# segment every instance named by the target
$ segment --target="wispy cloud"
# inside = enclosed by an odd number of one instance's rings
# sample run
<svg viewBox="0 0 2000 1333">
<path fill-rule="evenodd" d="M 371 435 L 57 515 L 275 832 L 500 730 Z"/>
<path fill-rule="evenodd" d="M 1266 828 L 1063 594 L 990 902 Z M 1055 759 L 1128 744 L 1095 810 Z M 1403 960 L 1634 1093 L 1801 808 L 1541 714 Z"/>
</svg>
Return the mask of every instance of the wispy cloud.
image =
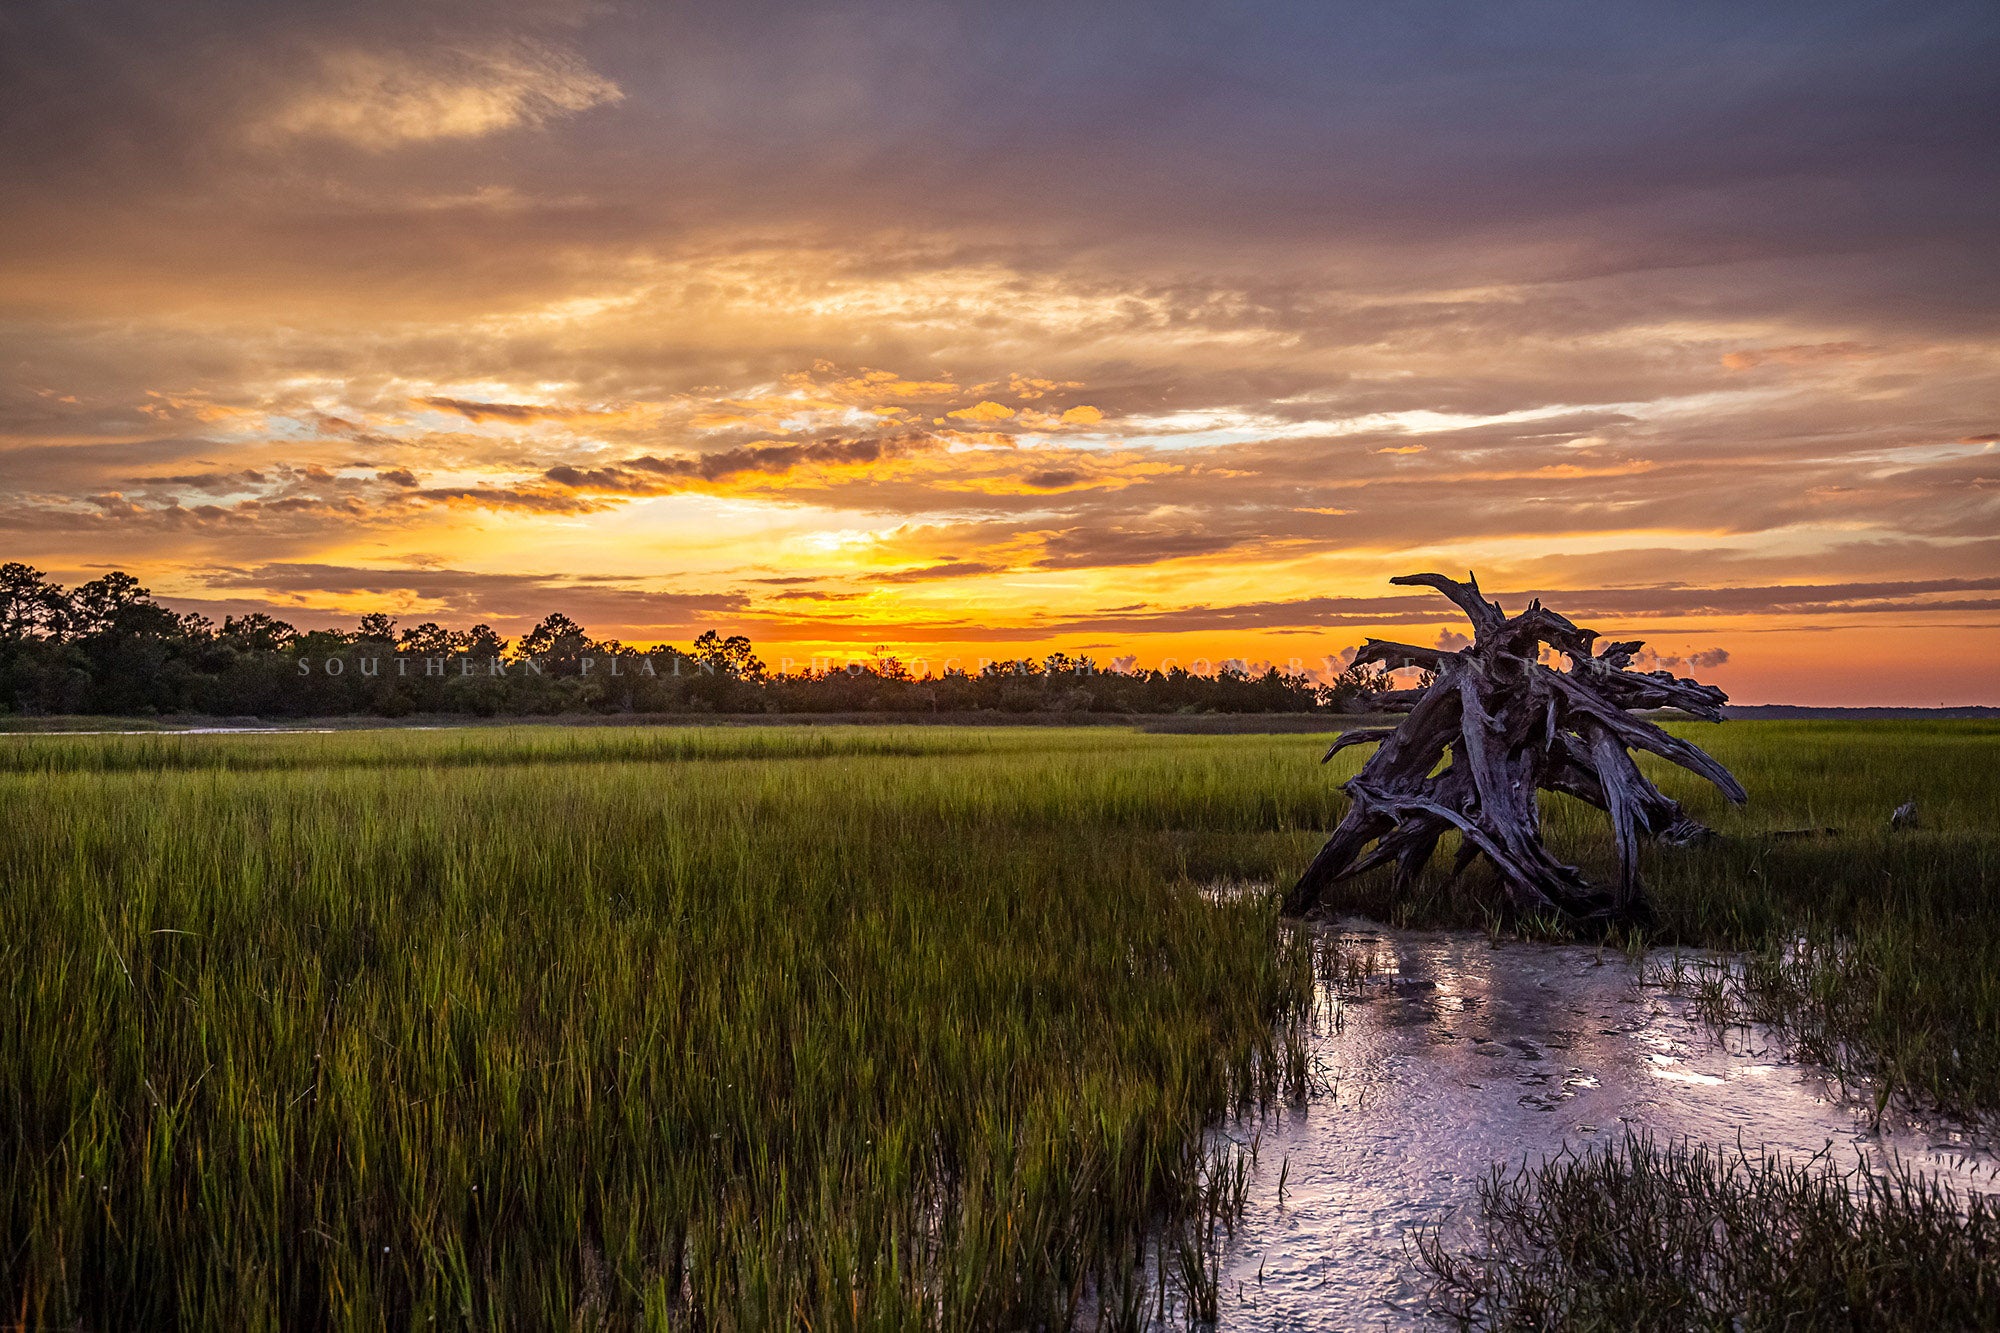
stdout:
<svg viewBox="0 0 2000 1333">
<path fill-rule="evenodd" d="M 519 38 L 510 41 L 409 50 L 340 49 L 324 51 L 283 97 L 244 124 L 244 135 L 254 143 L 281 146 L 295 139 L 326 138 L 376 151 L 439 140 L 470 139 L 520 127 L 534 126 L 622 98 L 618 85 L 594 71 L 577 53 L 539 40 Z"/>
</svg>

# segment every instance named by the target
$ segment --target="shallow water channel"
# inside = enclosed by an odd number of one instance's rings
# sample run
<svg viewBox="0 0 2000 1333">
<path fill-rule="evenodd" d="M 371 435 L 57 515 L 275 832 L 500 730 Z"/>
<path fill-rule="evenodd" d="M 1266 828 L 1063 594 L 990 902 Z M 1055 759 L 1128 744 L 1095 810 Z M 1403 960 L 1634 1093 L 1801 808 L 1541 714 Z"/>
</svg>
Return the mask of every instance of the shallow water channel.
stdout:
<svg viewBox="0 0 2000 1333">
<path fill-rule="evenodd" d="M 1842 1168 L 1895 1156 L 1964 1190 L 2000 1191 L 2000 1158 L 1959 1129 L 1890 1116 L 1871 1128 L 1867 1106 L 1846 1100 L 1810 1067 L 1790 1063 L 1777 1036 L 1753 1026 L 1718 1031 L 1697 1018 L 1691 1001 L 1654 982 L 1670 955 L 1656 952 L 1642 965 L 1612 950 L 1491 941 L 1481 934 L 1400 932 L 1356 919 L 1329 927 L 1343 953 L 1373 960 L 1369 979 L 1327 993 L 1313 1041 L 1325 1090 L 1304 1104 L 1220 1130 L 1241 1145 L 1259 1140 L 1247 1208 L 1224 1252 L 1219 1325 L 1225 1329 L 1347 1329 L 1427 1327 L 1422 1276 L 1411 1262 L 1405 1238 L 1417 1227 L 1468 1225 L 1477 1216 L 1477 1184 L 1494 1167 L 1620 1138 L 1630 1129 L 1756 1151 L 1763 1146 L 1802 1156 L 1828 1150 Z"/>
</svg>

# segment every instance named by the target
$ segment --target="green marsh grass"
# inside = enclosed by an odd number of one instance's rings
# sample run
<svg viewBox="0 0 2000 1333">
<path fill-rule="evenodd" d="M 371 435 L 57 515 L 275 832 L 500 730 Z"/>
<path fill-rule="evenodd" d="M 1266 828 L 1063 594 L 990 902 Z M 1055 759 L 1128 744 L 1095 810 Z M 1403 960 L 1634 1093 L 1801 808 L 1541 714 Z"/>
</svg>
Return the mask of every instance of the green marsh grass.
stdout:
<svg viewBox="0 0 2000 1333">
<path fill-rule="evenodd" d="M 1229 750 L 1081 733 L 515 731 L 256 737 L 23 738 L 0 749 L 0 1315 L 33 1327 L 329 1328 L 434 1327 L 973 1328 L 1065 1324 L 1095 1291 L 1129 1291 L 1148 1237 L 1181 1217 L 1214 1218 L 1231 1166 L 1205 1150 L 1202 1129 L 1233 1108 L 1301 1094 L 1311 957 L 1263 900 L 1212 902 L 1188 877 L 1215 842 L 1323 820 L 1329 796 L 1315 784 L 1244 786 Z"/>
<path fill-rule="evenodd" d="M 1417 1259 L 1434 1276 L 1436 1310 L 1463 1329 L 1679 1333 L 1683 1330 L 1927 1330 L 2000 1328 L 2000 1210 L 1988 1195 L 1960 1196 L 1933 1181 L 1895 1167 L 1880 1175 L 1827 1157 L 1802 1160 L 1681 1142 L 1661 1146 L 1641 1135 L 1493 1175 L 1480 1183 L 1483 1234 L 1470 1253 L 1458 1252 L 1437 1228 L 1417 1234 Z"/>
<path fill-rule="evenodd" d="M 1200 1305 L 1238 1166 L 1205 1148 L 1202 1129 L 1233 1110 L 1304 1091 L 1313 948 L 1278 922 L 1269 896 L 1207 886 L 1287 883 L 1337 819 L 1355 753 L 1321 768 L 1322 736 L 1147 736 L 1104 728 L 515 728 L 254 736 L 6 736 L 0 748 L 0 1317 L 32 1327 L 977 1328 L 1141 1319 L 1164 1272 Z M 1988 723 L 1749 723 L 1686 727 L 1750 787 L 1750 807 L 1728 808 L 1675 769 L 1655 776 L 1725 835 L 1710 845 L 1647 854 L 1659 918 L 1653 941 L 1749 950 L 1741 988 L 1713 996 L 1719 1018 L 1751 1007 L 1882 1089 L 1977 1114 L 2000 1108 L 2000 914 L 1993 905 L 2000 728 Z M 1378 877 L 1352 882 L 1333 906 L 1415 924 L 1482 925 L 1493 886 L 1477 874 L 1399 905 Z M 1557 799 L 1547 815 L 1556 848 L 1602 874 L 1613 856 L 1599 813 Z M 1889 809 L 1912 798 L 1926 827 L 1892 834 Z M 1834 839 L 1772 837 L 1826 825 Z"/>
</svg>

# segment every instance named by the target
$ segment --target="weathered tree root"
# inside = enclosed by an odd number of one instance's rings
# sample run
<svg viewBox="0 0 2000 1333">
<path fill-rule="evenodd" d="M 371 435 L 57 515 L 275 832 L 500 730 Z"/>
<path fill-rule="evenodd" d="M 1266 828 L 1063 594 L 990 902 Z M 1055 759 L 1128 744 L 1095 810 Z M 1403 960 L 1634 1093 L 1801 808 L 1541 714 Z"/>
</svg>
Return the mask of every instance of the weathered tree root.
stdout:
<svg viewBox="0 0 2000 1333">
<path fill-rule="evenodd" d="M 1475 626 L 1474 643 L 1457 652 L 1370 639 L 1354 664 L 1421 668 L 1427 683 L 1383 697 L 1381 707 L 1408 714 L 1399 726 L 1350 731 L 1337 739 L 1326 758 L 1353 744 L 1377 744 L 1376 753 L 1344 787 L 1352 802 L 1344 818 L 1284 901 L 1287 913 L 1303 916 L 1339 880 L 1394 861 L 1397 892 L 1409 893 L 1446 832 L 1461 835 L 1454 877 L 1481 854 L 1497 867 L 1514 913 L 1553 916 L 1578 929 L 1646 921 L 1651 912 L 1636 868 L 1640 835 L 1683 846 L 1710 833 L 1640 773 L 1628 749 L 1647 750 L 1705 777 L 1737 804 L 1747 797 L 1733 776 L 1709 755 L 1629 712 L 1669 707 L 1710 721 L 1722 721 L 1723 690 L 1664 672 L 1628 671 L 1639 642 L 1616 642 L 1593 654 L 1596 635 L 1536 602 L 1513 618 L 1482 596 L 1473 575 L 1464 583 L 1430 573 L 1396 577 L 1392 583 L 1433 587 L 1457 604 Z M 1620 857 L 1617 883 L 1608 889 L 1591 884 L 1577 868 L 1557 860 L 1541 842 L 1537 791 L 1565 792 L 1608 812 Z M 1543 663 L 1544 644 L 1568 660 L 1562 671 Z"/>
</svg>

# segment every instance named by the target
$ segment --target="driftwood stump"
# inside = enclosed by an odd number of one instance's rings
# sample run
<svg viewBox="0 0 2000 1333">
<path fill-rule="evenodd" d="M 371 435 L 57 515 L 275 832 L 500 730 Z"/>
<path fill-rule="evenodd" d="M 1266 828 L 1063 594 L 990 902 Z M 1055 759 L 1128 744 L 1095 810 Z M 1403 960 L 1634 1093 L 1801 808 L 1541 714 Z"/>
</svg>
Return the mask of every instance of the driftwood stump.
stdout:
<svg viewBox="0 0 2000 1333">
<path fill-rule="evenodd" d="M 1356 743 L 1379 746 L 1359 774 L 1343 785 L 1352 802 L 1340 824 L 1286 898 L 1286 911 L 1297 916 L 1314 909 L 1331 883 L 1394 861 L 1398 892 L 1409 892 L 1446 832 L 1460 835 L 1453 878 L 1482 854 L 1497 868 L 1514 913 L 1552 915 L 1575 927 L 1645 921 L 1651 913 L 1636 868 L 1641 834 L 1674 844 L 1692 843 L 1710 832 L 1640 773 L 1627 747 L 1662 756 L 1712 781 L 1734 803 L 1747 799 L 1734 777 L 1710 756 L 1631 712 L 1668 708 L 1720 722 L 1724 691 L 1667 673 L 1626 670 L 1641 642 L 1615 642 L 1594 653 L 1597 634 L 1534 602 L 1513 618 L 1482 596 L 1473 575 L 1464 583 L 1430 573 L 1394 578 L 1393 584 L 1430 586 L 1454 601 L 1474 625 L 1474 642 L 1458 652 L 1369 639 L 1354 663 L 1427 672 L 1424 685 L 1383 696 L 1378 706 L 1408 715 L 1398 726 L 1349 731 L 1338 738 L 1325 759 Z M 1539 790 L 1560 791 L 1605 810 L 1611 817 L 1619 859 L 1618 881 L 1610 890 L 1593 885 L 1574 867 L 1557 860 L 1540 841 Z M 1567 660 L 1561 671 L 1543 662 L 1544 645 Z"/>
</svg>

